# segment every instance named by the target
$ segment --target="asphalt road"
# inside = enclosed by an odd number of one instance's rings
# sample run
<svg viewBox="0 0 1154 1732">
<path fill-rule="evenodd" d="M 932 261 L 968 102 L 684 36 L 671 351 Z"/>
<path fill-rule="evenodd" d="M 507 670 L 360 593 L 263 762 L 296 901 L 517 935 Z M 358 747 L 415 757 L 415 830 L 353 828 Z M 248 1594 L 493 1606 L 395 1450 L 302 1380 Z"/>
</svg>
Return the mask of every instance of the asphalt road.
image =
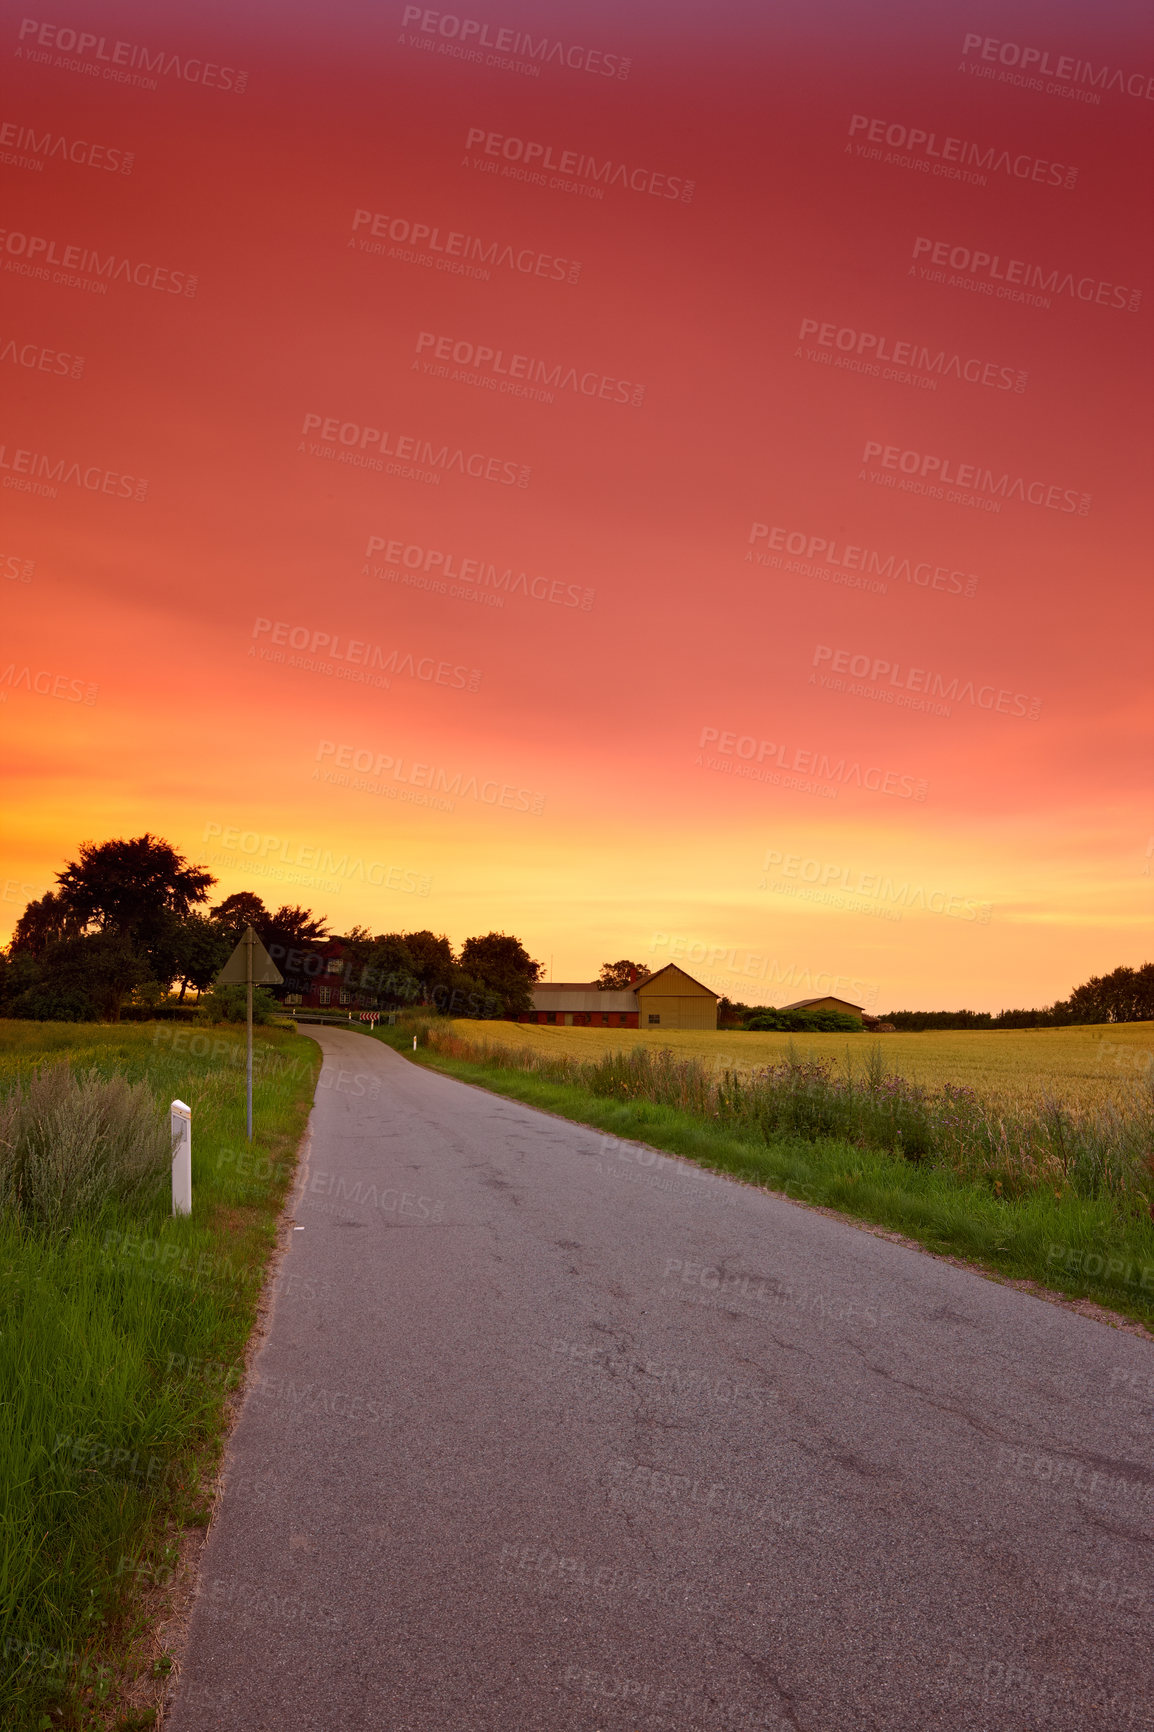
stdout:
<svg viewBox="0 0 1154 1732">
<path fill-rule="evenodd" d="M 1151 1464 L 1154 1352 L 1150 1344 L 797 1206 L 414 1067 L 363 1035 L 318 1029 L 325 1057 L 291 1242 L 269 1333 L 230 1448 L 223 1505 L 208 1540 L 184 1669 L 169 1723 L 174 1732 L 517 1732 L 521 1729 L 890 1732 L 1154 1728 L 1154 1469 Z"/>
</svg>

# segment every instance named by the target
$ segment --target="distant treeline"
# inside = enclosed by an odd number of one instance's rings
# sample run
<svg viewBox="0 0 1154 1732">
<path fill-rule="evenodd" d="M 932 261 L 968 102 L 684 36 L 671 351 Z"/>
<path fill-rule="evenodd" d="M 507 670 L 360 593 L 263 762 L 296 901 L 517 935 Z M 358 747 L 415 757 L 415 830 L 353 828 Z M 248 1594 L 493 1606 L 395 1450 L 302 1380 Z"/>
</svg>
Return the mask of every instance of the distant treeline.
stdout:
<svg viewBox="0 0 1154 1732">
<path fill-rule="evenodd" d="M 284 977 L 277 996 L 304 995 L 317 976 L 330 974 L 352 1009 L 423 1004 L 451 1017 L 514 1018 L 533 1009 L 533 990 L 543 970 L 514 935 L 494 932 L 466 938 L 457 952 L 446 936 L 428 931 L 376 933 L 356 924 L 341 934 L 337 954 L 325 918 L 296 905 L 270 910 L 253 891 L 236 892 L 206 909 L 214 875 L 188 861 L 164 839 L 149 834 L 80 845 L 79 855 L 56 874 L 57 886 L 27 904 L 0 959 L 0 1016 L 47 1020 L 117 1020 L 125 1008 L 155 1012 L 173 989 L 207 992 L 248 924 L 252 925 Z M 1076 988 L 1068 999 L 1041 1009 L 981 1013 L 969 1011 L 899 1011 L 864 1019 L 865 1026 L 907 1030 L 1046 1027 L 1154 1020 L 1154 962 L 1137 968 L 1119 967 Z M 857 1019 L 828 1009 L 750 1005 L 723 998 L 718 1002 L 718 1026 L 794 1032 L 850 1030 Z M 649 973 L 645 965 L 625 959 L 603 965 L 597 985 L 604 990 L 626 991 Z M 206 1010 L 231 1015 L 226 991 L 213 996 Z"/>
<path fill-rule="evenodd" d="M 1085 1024 L 1154 1020 L 1154 962 L 1136 968 L 1120 967 L 1104 977 L 1094 977 L 1075 989 L 1068 999 L 1040 1009 L 1013 1009 L 994 1014 L 969 1011 L 891 1011 L 882 1019 L 901 1031 L 995 1028 L 1049 1028 Z"/>
</svg>

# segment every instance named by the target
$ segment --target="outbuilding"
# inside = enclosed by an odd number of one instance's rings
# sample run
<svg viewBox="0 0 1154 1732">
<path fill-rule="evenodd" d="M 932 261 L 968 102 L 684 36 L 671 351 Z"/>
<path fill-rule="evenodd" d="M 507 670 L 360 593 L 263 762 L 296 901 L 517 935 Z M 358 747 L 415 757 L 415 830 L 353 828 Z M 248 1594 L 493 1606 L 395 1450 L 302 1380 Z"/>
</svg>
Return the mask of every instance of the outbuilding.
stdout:
<svg viewBox="0 0 1154 1732">
<path fill-rule="evenodd" d="M 852 1003 L 833 996 L 828 995 L 823 997 L 807 998 L 778 1008 L 785 1010 L 832 1011 L 854 1017 L 860 1022 L 864 1019 L 864 1007 Z"/>
<path fill-rule="evenodd" d="M 718 995 L 671 963 L 625 990 L 601 990 L 596 982 L 540 984 L 532 988 L 534 1008 L 517 1019 L 524 1022 L 564 1026 L 716 1029 Z"/>
</svg>

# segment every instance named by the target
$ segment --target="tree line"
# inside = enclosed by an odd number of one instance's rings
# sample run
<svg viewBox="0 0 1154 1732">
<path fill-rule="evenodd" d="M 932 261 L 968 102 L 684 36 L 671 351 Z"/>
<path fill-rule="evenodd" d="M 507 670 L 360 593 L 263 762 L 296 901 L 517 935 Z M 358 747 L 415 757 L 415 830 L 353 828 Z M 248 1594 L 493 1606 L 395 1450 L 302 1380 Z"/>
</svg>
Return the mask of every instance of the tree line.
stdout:
<svg viewBox="0 0 1154 1732">
<path fill-rule="evenodd" d="M 325 969 L 330 932 L 325 918 L 294 904 L 270 910 L 257 894 L 240 891 L 211 906 L 212 873 L 192 864 L 165 840 L 147 832 L 140 837 L 81 844 L 76 858 L 57 873 L 57 888 L 25 906 L 6 952 L 0 951 L 0 1015 L 47 1020 L 117 1020 L 127 1002 L 154 1008 L 171 992 L 207 991 L 248 924 L 252 924 L 285 979 L 282 994 L 303 993 Z M 456 953 L 447 937 L 430 931 L 375 933 L 356 925 L 340 937 L 346 956 L 338 984 L 360 1002 L 376 1006 L 429 1005 L 450 1015 L 513 1018 L 533 1008 L 532 987 L 541 980 L 542 968 L 513 935 L 494 932 L 467 938 Z M 894 1011 L 879 1020 L 900 1030 L 1042 1027 L 1154 1020 L 1154 962 L 1135 969 L 1124 966 L 1077 986 L 1067 999 L 1037 1010 L 1007 1010 L 994 1014 L 960 1011 Z M 787 1012 L 720 999 L 718 1023 L 777 1027 Z M 603 965 L 597 984 L 602 990 L 627 990 L 651 973 L 647 966 L 624 959 Z"/>
<path fill-rule="evenodd" d="M 1093 976 L 1071 992 L 1069 998 L 1039 1009 L 1008 1009 L 994 1015 L 963 1010 L 952 1012 L 892 1011 L 884 1018 L 899 1030 L 916 1031 L 933 1029 L 1059 1027 L 1081 1024 L 1115 1023 L 1154 1020 L 1154 962 L 1136 968 L 1122 966 L 1103 976 Z"/>
<path fill-rule="evenodd" d="M 1042 1028 L 1089 1024 L 1154 1020 L 1154 963 L 1147 963 L 1136 969 L 1123 966 L 1104 976 L 1094 976 L 1071 992 L 1069 998 L 1039 1009 L 1008 1009 L 995 1014 L 969 1011 L 893 1011 L 867 1019 L 867 1027 L 889 1026 L 903 1032 L 933 1030 L 999 1028 Z M 788 1012 L 769 1006 L 751 1005 L 721 997 L 718 1006 L 718 1025 L 792 1029 L 819 1028 L 814 1012 Z M 845 1025 L 834 1017 L 827 1025 L 832 1028 Z M 832 1017 L 834 1013 L 815 1013 Z"/>
<path fill-rule="evenodd" d="M 210 906 L 214 875 L 190 863 L 164 839 L 147 833 L 136 838 L 81 844 L 77 857 L 56 874 L 57 888 L 28 903 L 18 921 L 6 953 L 0 951 L 0 1015 L 45 1020 L 118 1020 L 127 1002 L 157 1006 L 171 991 L 207 990 L 250 923 L 284 976 L 283 993 L 304 992 L 325 969 L 330 934 L 326 918 L 294 904 L 270 910 L 258 895 L 240 891 Z M 456 954 L 448 938 L 428 931 L 374 934 L 359 925 L 340 937 L 347 956 L 338 984 L 372 1005 L 428 1004 L 456 1015 L 513 1017 L 532 1007 L 532 987 L 542 971 L 515 936 L 492 932 L 466 939 Z"/>
</svg>

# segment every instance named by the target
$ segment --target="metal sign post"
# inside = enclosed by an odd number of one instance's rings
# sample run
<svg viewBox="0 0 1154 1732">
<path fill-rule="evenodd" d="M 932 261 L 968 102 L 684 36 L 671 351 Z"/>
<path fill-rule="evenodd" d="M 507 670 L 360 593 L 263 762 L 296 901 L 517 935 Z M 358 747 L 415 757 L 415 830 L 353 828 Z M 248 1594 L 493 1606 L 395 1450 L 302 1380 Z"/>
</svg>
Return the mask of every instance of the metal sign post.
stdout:
<svg viewBox="0 0 1154 1732">
<path fill-rule="evenodd" d="M 244 938 L 246 967 L 247 1058 L 246 1077 L 246 1138 L 251 1143 L 253 1126 L 252 1100 L 253 1040 L 253 944 L 255 940 L 255 934 L 250 924 L 246 929 Z"/>
<path fill-rule="evenodd" d="M 234 952 L 216 978 L 214 985 L 244 984 L 246 989 L 247 1054 L 246 1128 L 247 1139 L 251 1142 L 253 1130 L 253 984 L 283 985 L 283 978 L 252 926 L 248 925 Z"/>
</svg>

